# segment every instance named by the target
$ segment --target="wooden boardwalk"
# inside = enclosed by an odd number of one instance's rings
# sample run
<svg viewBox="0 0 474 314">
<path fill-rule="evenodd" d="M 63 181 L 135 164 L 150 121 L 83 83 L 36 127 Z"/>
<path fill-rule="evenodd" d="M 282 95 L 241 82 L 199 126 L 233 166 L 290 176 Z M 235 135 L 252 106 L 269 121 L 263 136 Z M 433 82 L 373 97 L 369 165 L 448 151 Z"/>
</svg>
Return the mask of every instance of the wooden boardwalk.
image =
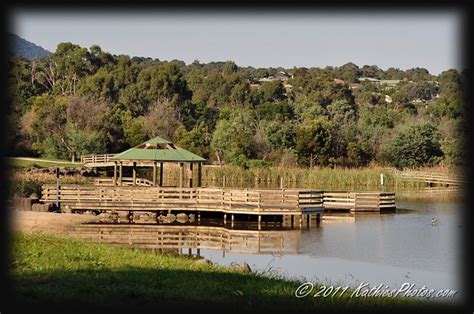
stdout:
<svg viewBox="0 0 474 314">
<path fill-rule="evenodd" d="M 77 185 L 61 185 L 59 191 L 55 185 L 43 185 L 41 202 L 57 202 L 62 206 L 67 206 L 72 210 L 127 211 L 173 211 L 218 212 L 226 214 L 243 214 L 260 216 L 265 215 L 289 215 L 320 214 L 326 209 L 336 209 L 356 211 L 378 211 L 388 209 L 395 209 L 395 193 L 365 192 L 361 193 L 347 192 L 326 192 L 318 190 L 304 189 L 261 189 L 229 188 L 180 188 L 149 186 Z"/>
</svg>

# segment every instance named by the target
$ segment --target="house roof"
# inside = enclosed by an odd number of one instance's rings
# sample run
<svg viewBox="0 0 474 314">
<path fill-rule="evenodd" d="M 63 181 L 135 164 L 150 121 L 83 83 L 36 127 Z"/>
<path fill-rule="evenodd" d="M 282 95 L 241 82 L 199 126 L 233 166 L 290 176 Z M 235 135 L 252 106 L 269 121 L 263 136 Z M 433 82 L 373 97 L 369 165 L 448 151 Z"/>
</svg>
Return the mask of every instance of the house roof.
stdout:
<svg viewBox="0 0 474 314">
<path fill-rule="evenodd" d="M 383 84 L 396 84 L 400 83 L 400 80 L 380 80 L 380 83 Z"/>
<path fill-rule="evenodd" d="M 185 149 L 176 146 L 171 142 L 160 137 L 156 137 L 125 151 L 114 155 L 111 160 L 123 161 L 125 160 L 130 161 L 132 160 L 149 161 L 184 162 L 194 162 L 203 161 L 207 160 Z"/>
<path fill-rule="evenodd" d="M 374 78 L 366 77 L 360 77 L 359 79 L 358 77 L 358 81 L 362 82 L 363 81 L 379 82 L 380 80 Z"/>
</svg>

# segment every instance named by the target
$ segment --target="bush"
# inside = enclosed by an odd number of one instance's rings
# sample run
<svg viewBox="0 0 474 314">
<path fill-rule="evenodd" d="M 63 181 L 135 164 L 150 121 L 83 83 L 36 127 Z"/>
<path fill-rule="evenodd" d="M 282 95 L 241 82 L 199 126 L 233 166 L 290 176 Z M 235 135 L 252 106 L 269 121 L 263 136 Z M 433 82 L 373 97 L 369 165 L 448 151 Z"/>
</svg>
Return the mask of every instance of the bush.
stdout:
<svg viewBox="0 0 474 314">
<path fill-rule="evenodd" d="M 430 166 L 438 163 L 441 161 L 443 154 L 439 143 L 440 135 L 434 126 L 429 124 L 410 126 L 399 129 L 394 138 L 385 145 L 382 150 L 382 160 L 389 165 L 399 168 Z"/>
</svg>

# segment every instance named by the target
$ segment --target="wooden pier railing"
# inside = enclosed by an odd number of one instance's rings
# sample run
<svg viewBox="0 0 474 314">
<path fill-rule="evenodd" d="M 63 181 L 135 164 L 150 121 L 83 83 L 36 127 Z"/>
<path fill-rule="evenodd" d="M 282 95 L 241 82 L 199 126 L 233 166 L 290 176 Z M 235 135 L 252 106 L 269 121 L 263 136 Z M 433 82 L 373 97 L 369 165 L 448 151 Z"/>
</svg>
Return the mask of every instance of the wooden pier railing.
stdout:
<svg viewBox="0 0 474 314">
<path fill-rule="evenodd" d="M 413 170 L 405 170 L 401 171 L 394 168 L 385 168 L 386 171 L 390 172 L 399 178 L 409 181 L 420 181 L 425 182 L 428 184 L 436 184 L 454 186 L 461 186 L 468 182 L 467 178 L 461 174 L 455 175 L 450 175 L 438 172 L 419 171 Z"/>
<path fill-rule="evenodd" d="M 58 191 L 55 185 L 44 185 L 41 200 L 45 202 L 54 202 L 58 201 L 62 204 L 67 205 L 72 209 L 95 210 L 161 210 L 165 209 L 180 210 L 217 211 L 226 213 L 257 214 L 298 214 L 312 212 L 321 212 L 323 208 L 323 192 L 314 190 L 292 189 L 233 189 L 211 188 L 184 188 L 152 187 L 106 186 L 62 185 Z"/>
<path fill-rule="evenodd" d="M 324 192 L 324 198 L 323 200 L 325 209 L 339 209 L 359 211 L 378 211 L 386 209 L 395 209 L 395 193 L 385 192 Z"/>
<path fill-rule="evenodd" d="M 145 186 L 124 186 L 102 185 L 97 186 L 83 185 L 62 185 L 58 191 L 56 185 L 44 185 L 41 200 L 45 202 L 57 202 L 67 205 L 72 209 L 91 210 L 148 210 L 152 211 L 167 210 L 211 211 L 228 213 L 281 215 L 290 214 L 299 214 L 324 211 L 324 209 L 338 209 L 356 211 L 378 211 L 386 209 L 395 209 L 395 194 L 384 192 L 326 192 L 308 189 L 259 189 L 215 188 L 184 188 Z"/>
<path fill-rule="evenodd" d="M 94 180 L 94 184 L 97 185 L 109 185 L 113 186 L 113 178 L 95 178 Z M 141 178 L 136 178 L 136 185 L 139 186 L 153 186 L 153 182 L 147 179 Z M 133 186 L 133 177 L 122 177 L 122 185 L 131 186 Z"/>
<path fill-rule="evenodd" d="M 81 224 L 69 231 L 69 235 L 81 239 L 98 242 L 103 242 L 111 244 L 131 246 L 152 249 L 192 249 L 221 250 L 225 252 L 253 254 L 289 254 L 296 253 L 300 232 L 293 230 L 281 230 L 277 231 L 269 230 L 258 231 L 254 230 L 241 230 L 229 229 L 222 227 L 200 226 L 158 225 L 101 224 Z"/>
<path fill-rule="evenodd" d="M 99 154 L 95 155 L 89 155 L 81 156 L 81 163 L 84 164 L 89 164 L 108 163 L 113 161 L 110 158 L 114 156 L 114 154 Z"/>
</svg>

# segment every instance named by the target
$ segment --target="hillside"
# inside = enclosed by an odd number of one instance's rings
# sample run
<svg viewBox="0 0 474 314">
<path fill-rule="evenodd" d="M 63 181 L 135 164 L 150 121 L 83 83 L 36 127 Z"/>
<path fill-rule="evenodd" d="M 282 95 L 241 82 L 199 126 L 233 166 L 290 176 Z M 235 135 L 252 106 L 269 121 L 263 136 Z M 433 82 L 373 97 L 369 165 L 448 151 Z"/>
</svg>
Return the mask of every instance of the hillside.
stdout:
<svg viewBox="0 0 474 314">
<path fill-rule="evenodd" d="M 9 53 L 12 55 L 17 55 L 29 60 L 33 60 L 42 58 L 50 54 L 50 52 L 39 46 L 22 38 L 17 35 L 11 33 L 7 33 L 8 39 L 9 44 L 10 42 Z"/>
</svg>

